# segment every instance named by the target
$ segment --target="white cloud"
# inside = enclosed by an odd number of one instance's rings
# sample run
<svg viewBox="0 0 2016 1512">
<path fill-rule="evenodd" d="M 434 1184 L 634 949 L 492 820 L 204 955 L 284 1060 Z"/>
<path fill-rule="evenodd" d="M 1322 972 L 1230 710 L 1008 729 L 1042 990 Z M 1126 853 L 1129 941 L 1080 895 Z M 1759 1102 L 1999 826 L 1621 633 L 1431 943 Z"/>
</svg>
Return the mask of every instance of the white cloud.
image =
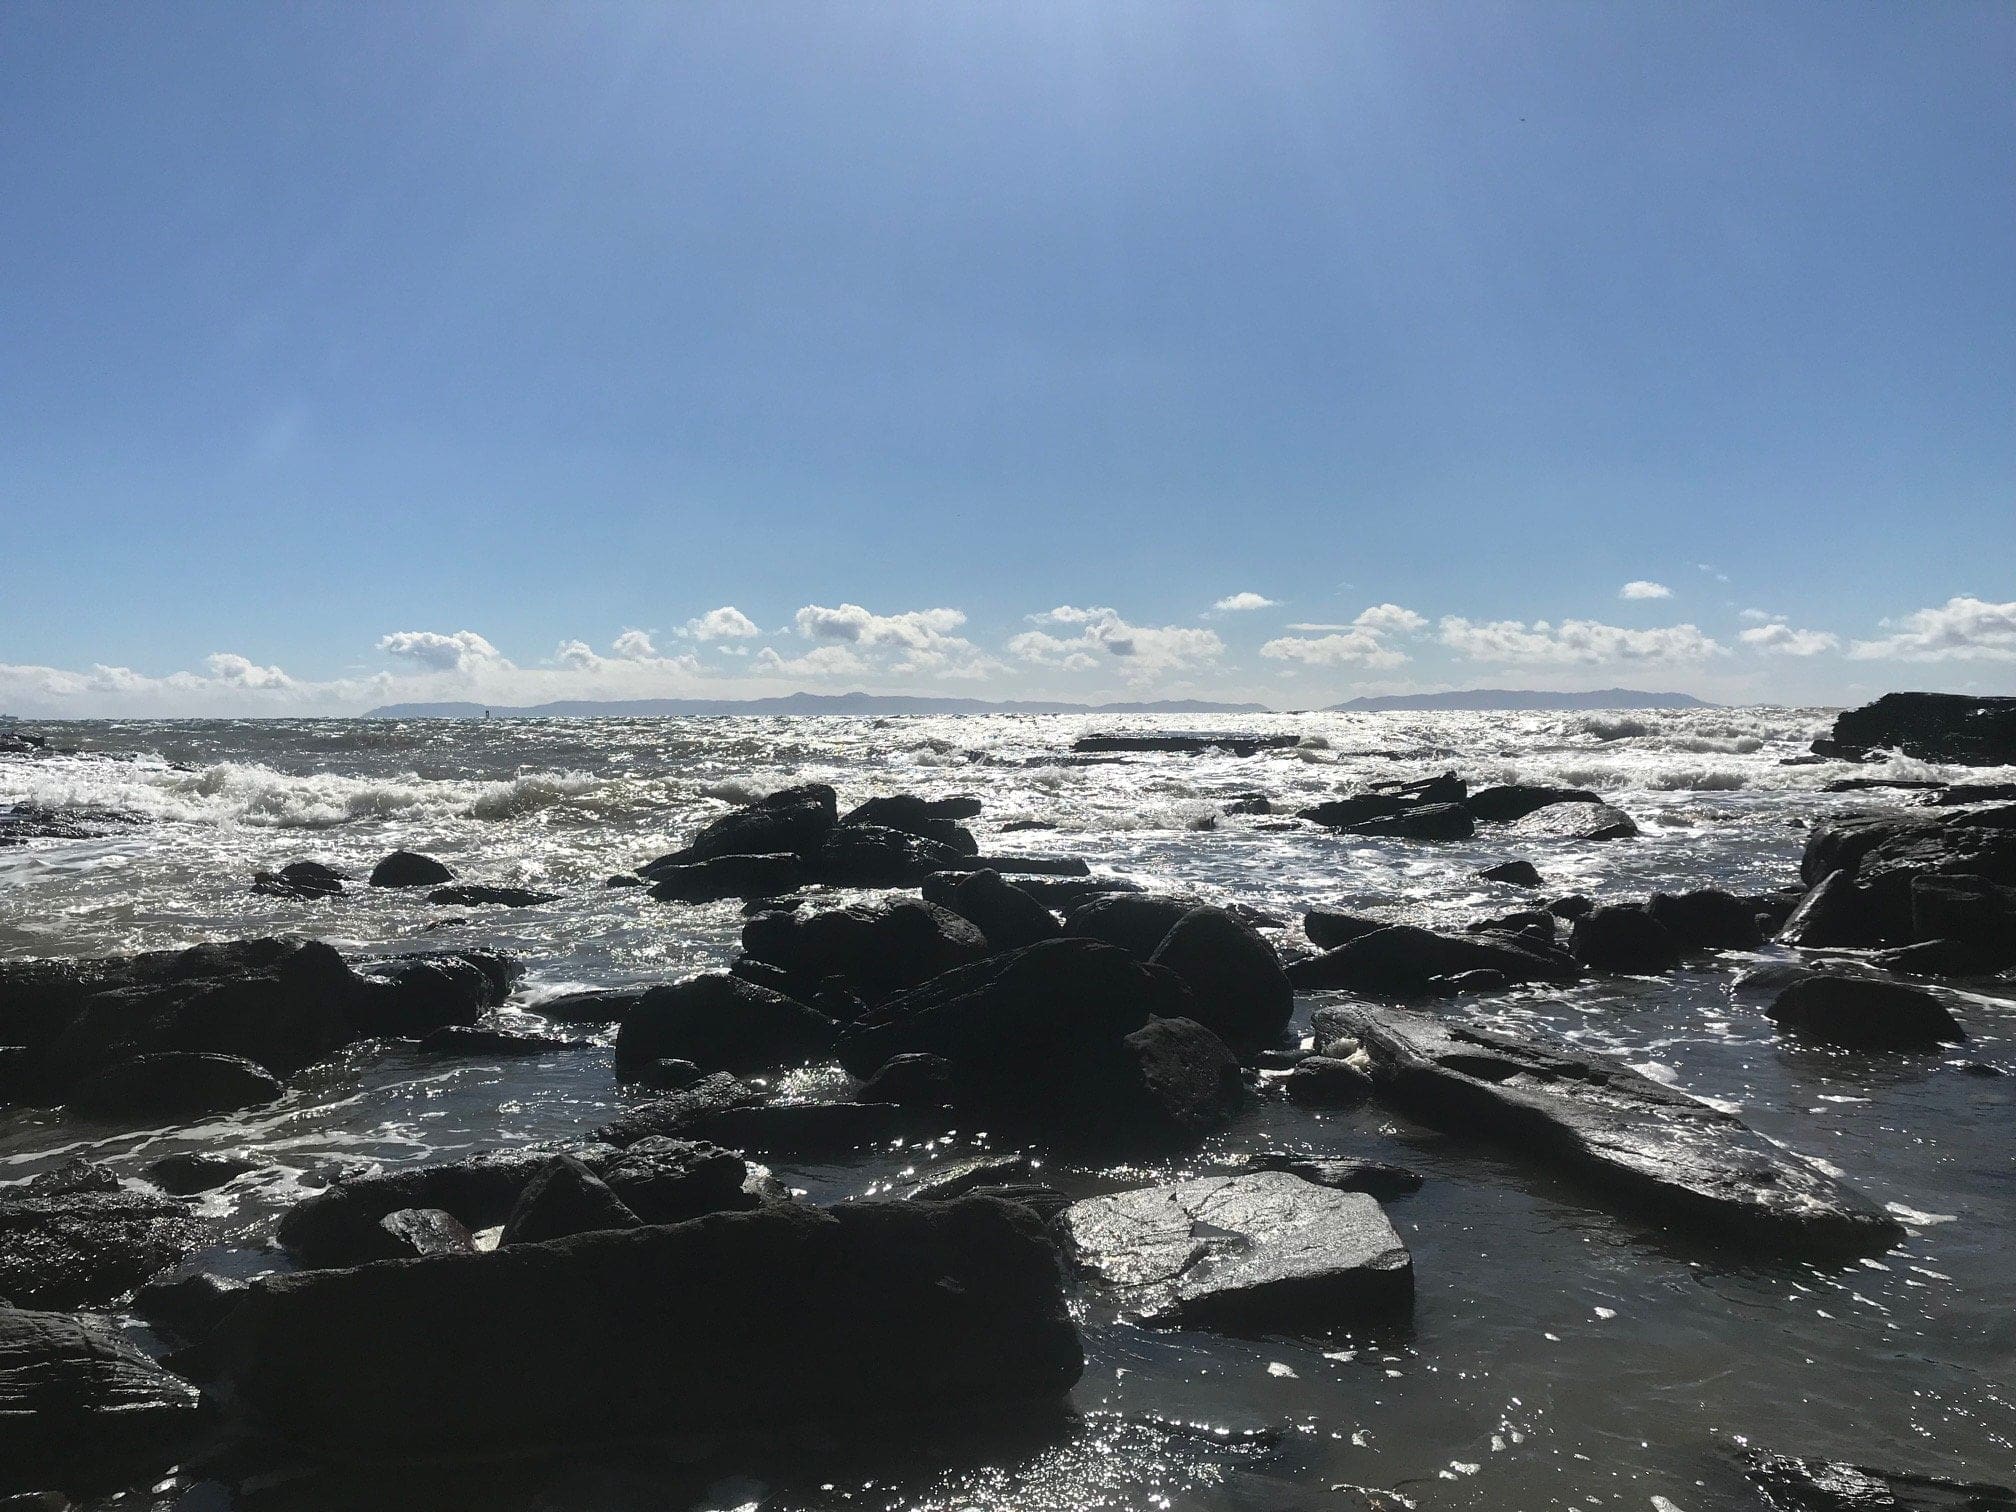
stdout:
<svg viewBox="0 0 2016 1512">
<path fill-rule="evenodd" d="M 800 608 L 793 619 L 797 633 L 805 638 L 872 652 L 881 651 L 899 653 L 886 670 L 901 676 L 932 675 L 981 680 L 1002 669 L 1001 664 L 980 651 L 971 641 L 950 633 L 966 623 L 963 611 L 941 607 L 881 616 L 857 604 L 844 603 L 836 607 L 809 605 Z"/>
<path fill-rule="evenodd" d="M 754 656 L 753 667 L 763 674 L 782 677 L 809 678 L 858 677 L 871 671 L 870 665 L 845 645 L 818 646 L 796 658 L 784 658 L 773 648 L 765 646 Z"/>
<path fill-rule="evenodd" d="M 1764 652 L 1799 657 L 1809 657 L 1837 649 L 1840 644 L 1839 637 L 1831 632 L 1795 628 L 1783 622 L 1771 622 L 1740 631 L 1740 638 L 1745 644 Z"/>
<path fill-rule="evenodd" d="M 1383 603 L 1366 608 L 1350 624 L 1291 624 L 1291 630 L 1333 632 L 1314 639 L 1287 637 L 1271 640 L 1259 648 L 1262 657 L 1314 666 L 1358 665 L 1375 668 L 1390 668 L 1409 662 L 1409 655 L 1391 645 L 1388 637 L 1414 635 L 1429 624 L 1424 616 L 1396 604 Z"/>
<path fill-rule="evenodd" d="M 387 634 L 378 641 L 378 649 L 390 656 L 411 661 L 431 670 L 469 670 L 484 663 L 503 660 L 496 648 L 482 636 L 472 631 L 463 630 L 450 634 L 425 631 L 404 631 Z"/>
<path fill-rule="evenodd" d="M 1781 615 L 1754 608 L 1746 608 L 1740 611 L 1739 618 L 1755 623 L 1767 623 L 1783 619 Z"/>
<path fill-rule="evenodd" d="M 1720 582 L 1726 583 L 1730 581 L 1729 575 L 1721 570 L 1713 564 L 1703 563 L 1695 563 L 1696 569 L 1702 573 Z"/>
<path fill-rule="evenodd" d="M 292 687 L 295 681 L 278 666 L 263 667 L 240 655 L 232 653 L 214 653 L 205 660 L 211 678 L 230 687 L 253 689 L 280 689 Z"/>
<path fill-rule="evenodd" d="M 1624 584 L 1617 596 L 1623 600 L 1654 600 L 1667 599 L 1673 597 L 1673 590 L 1665 585 L 1651 580 L 1633 580 Z"/>
<path fill-rule="evenodd" d="M 762 633 L 759 627 L 747 616 L 734 606 L 722 606 L 688 621 L 682 633 L 691 638 L 706 641 L 756 637 Z"/>
<path fill-rule="evenodd" d="M 585 642 L 578 639 L 571 639 L 560 644 L 555 653 L 555 661 L 562 666 L 578 670 L 590 670 L 602 665 L 603 659 Z"/>
<path fill-rule="evenodd" d="M 650 634 L 646 631 L 635 629 L 627 629 L 614 640 L 611 648 L 617 657 L 628 659 L 648 659 L 658 656 L 658 650 Z"/>
<path fill-rule="evenodd" d="M 1214 610 L 1222 612 L 1241 612 L 1258 610 L 1277 606 L 1277 602 L 1256 592 L 1242 591 L 1217 600 L 1213 606 Z"/>
<path fill-rule="evenodd" d="M 1007 640 L 1006 650 L 1023 660 L 1075 671 L 1114 665 L 1128 681 L 1145 682 L 1169 673 L 1189 670 L 1217 660 L 1225 651 L 1224 642 L 1214 630 L 1177 626 L 1151 627 L 1132 625 L 1109 607 L 1082 608 L 1066 605 L 1028 617 L 1032 623 L 1080 627 L 1077 636 L 1059 637 L 1040 630 L 1020 633 Z"/>
<path fill-rule="evenodd" d="M 2016 602 L 1992 603 L 1973 596 L 1956 596 L 1940 607 L 1921 609 L 1901 618 L 1881 622 L 1894 634 L 1878 639 L 1854 642 L 1848 654 L 1857 659 L 1892 659 L 1923 662 L 1954 660 L 2016 660 Z"/>
<path fill-rule="evenodd" d="M 1698 660 L 1723 653 L 1724 647 L 1691 624 L 1640 630 L 1583 620 L 1568 620 L 1560 623 L 1504 621 L 1481 623 L 1458 617 L 1444 617 L 1439 626 L 1441 642 L 1470 660 L 1504 664 L 1640 662 L 1665 662 Z"/>
</svg>

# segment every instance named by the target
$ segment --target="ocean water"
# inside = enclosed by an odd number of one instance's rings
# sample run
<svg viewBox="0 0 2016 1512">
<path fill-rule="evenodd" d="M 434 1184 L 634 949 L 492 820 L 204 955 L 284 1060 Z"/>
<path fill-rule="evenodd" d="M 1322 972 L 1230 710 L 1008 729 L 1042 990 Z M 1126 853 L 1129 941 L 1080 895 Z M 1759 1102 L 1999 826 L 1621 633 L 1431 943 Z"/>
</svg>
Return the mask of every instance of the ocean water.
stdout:
<svg viewBox="0 0 2016 1512">
<path fill-rule="evenodd" d="M 2016 1070 L 2016 1003 L 1953 993 L 1972 1042 L 1934 1055 L 1854 1056 L 1779 1043 L 1741 973 L 1784 952 L 1715 956 L 1674 975 L 1494 996 L 1463 1011 L 1546 1029 L 1733 1109 L 1774 1140 L 1825 1162 L 1904 1220 L 1908 1237 L 1891 1253 L 1841 1265 L 1764 1264 L 1663 1237 L 1539 1168 L 1371 1108 L 1319 1115 L 1271 1097 L 1201 1150 L 1153 1168 L 1046 1170 L 1055 1184 L 1086 1193 L 1201 1171 L 1262 1145 L 1389 1160 L 1424 1172 L 1424 1189 L 1387 1207 L 1414 1256 L 1418 1293 L 1412 1326 L 1375 1337 L 1233 1337 L 1137 1329 L 1081 1298 L 1089 1365 L 1065 1419 L 1010 1433 L 981 1422 L 955 1442 L 799 1443 L 757 1461 L 685 1465 L 650 1447 L 450 1470 L 331 1472 L 200 1493 L 200 1505 L 874 1509 L 1714 1508 L 1751 1505 L 1732 1456 L 1746 1446 L 1971 1478 L 2016 1479 L 2016 1077 L 1969 1074 L 1968 1061 Z M 1169 728 L 1151 719 L 1036 716 L 874 719 L 120 722 L 35 727 L 80 755 L 0 762 L 0 801 L 126 811 L 147 821 L 96 840 L 0 848 L 0 956 L 99 954 L 295 930 L 353 951 L 482 943 L 522 952 L 531 970 L 505 1017 L 535 1016 L 541 998 L 580 986 L 662 981 L 727 963 L 742 923 L 739 904 L 667 905 L 601 880 L 672 848 L 733 802 L 797 781 L 831 782 L 845 806 L 882 793 L 980 796 L 982 849 L 1083 855 L 1095 871 L 1254 906 L 1283 920 L 1291 944 L 1304 908 L 1330 905 L 1448 926 L 1520 905 L 1526 895 L 1476 880 L 1477 867 L 1522 854 L 1560 891 L 1620 900 L 1707 884 L 1754 891 L 1792 883 L 1807 823 L 1831 813 L 1910 801 L 1908 794 L 1824 795 L 1825 781 L 1875 769 L 1781 764 L 1830 723 L 1826 711 L 1775 708 L 1598 714 L 1332 714 L 1188 719 L 1182 728 L 1292 732 L 1302 743 L 1252 757 L 1151 755 L 1088 763 L 1068 756 L 1081 733 Z M 344 1161 L 418 1161 L 589 1132 L 621 1104 L 605 1044 L 524 1062 L 426 1061 L 399 1050 L 364 1046 L 302 1075 L 274 1107 L 196 1128 L 119 1132 L 43 1110 L 0 1114 L 0 1180 L 28 1176 L 80 1154 L 130 1172 L 173 1150 L 255 1148 L 274 1169 L 200 1201 L 215 1238 L 205 1262 L 247 1276 L 286 1264 L 265 1242 L 278 1213 Z M 1219 812 L 1230 798 L 1260 792 L 1291 808 L 1369 782 L 1452 770 L 1480 784 L 1517 779 L 1592 787 L 1637 818 L 1642 837 L 1608 844 L 1350 840 Z M 562 896 L 534 909 L 443 910 L 412 894 L 356 887 L 343 899 L 296 903 L 249 894 L 251 872 L 312 858 L 361 873 L 395 846 L 440 856 L 465 880 L 534 886 Z M 977 1128 L 931 1146 L 883 1149 L 846 1164 L 774 1167 L 815 1201 L 843 1201 L 990 1142 Z M 819 1097 L 846 1085 L 838 1071 L 794 1073 L 788 1090 Z M 1884 775 L 2014 779 L 1894 761 Z M 1057 827 L 1002 834 L 1018 819 Z"/>
</svg>

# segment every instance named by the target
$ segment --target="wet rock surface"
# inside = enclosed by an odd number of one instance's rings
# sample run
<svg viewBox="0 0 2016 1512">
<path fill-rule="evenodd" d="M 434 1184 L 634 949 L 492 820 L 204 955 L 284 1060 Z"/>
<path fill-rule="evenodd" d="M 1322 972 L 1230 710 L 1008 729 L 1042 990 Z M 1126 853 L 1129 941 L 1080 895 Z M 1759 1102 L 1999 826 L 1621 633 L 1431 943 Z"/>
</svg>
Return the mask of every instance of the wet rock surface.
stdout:
<svg viewBox="0 0 2016 1512">
<path fill-rule="evenodd" d="M 0 1305 L 0 1468 L 0 1486 L 23 1472 L 84 1467 L 94 1476 L 115 1468 L 119 1462 L 170 1451 L 195 1431 L 200 1395 L 195 1387 L 173 1376 L 123 1338 L 110 1320 Z"/>
<path fill-rule="evenodd" d="M 1815 1459 L 1801 1459 L 1766 1453 L 1747 1453 L 1743 1458 L 1746 1474 L 1774 1512 L 2016 1512 L 2016 1492 L 2007 1487 L 1867 1468 Z"/>
<path fill-rule="evenodd" d="M 38 1187 L 36 1182 L 0 1188 L 0 1298 L 24 1307 L 75 1308 L 107 1306 L 155 1274 L 180 1260 L 196 1242 L 197 1230 L 186 1205 L 162 1195 L 120 1187 L 115 1183 L 82 1189 L 60 1183 Z"/>
</svg>

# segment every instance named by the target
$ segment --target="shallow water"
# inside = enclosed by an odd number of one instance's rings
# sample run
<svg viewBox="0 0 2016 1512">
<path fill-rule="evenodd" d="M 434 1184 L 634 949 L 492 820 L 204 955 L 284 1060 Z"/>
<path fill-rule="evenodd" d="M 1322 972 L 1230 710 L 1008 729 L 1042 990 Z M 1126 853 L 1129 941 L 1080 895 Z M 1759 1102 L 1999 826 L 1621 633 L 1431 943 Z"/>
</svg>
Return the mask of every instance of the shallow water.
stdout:
<svg viewBox="0 0 2016 1512">
<path fill-rule="evenodd" d="M 500 1469 L 461 1466 L 419 1504 L 497 1507 L 1086 1508 L 1259 1509 L 1369 1505 L 1333 1487 L 1385 1487 L 1423 1508 L 1747 1506 L 1731 1453 L 1744 1444 L 1977 1479 L 2016 1475 L 2015 1079 L 1964 1073 L 1970 1059 L 2016 1070 L 2010 1001 L 1955 997 L 1973 1043 L 1944 1055 L 1856 1057 L 1782 1047 L 1735 975 L 1759 958 L 1726 955 L 1663 980 L 1619 979 L 1490 999 L 1488 1012 L 1562 1033 L 1732 1108 L 1774 1139 L 1827 1162 L 1905 1221 L 1909 1238 L 1888 1254 L 1840 1266 L 1764 1265 L 1672 1241 L 1537 1169 L 1369 1109 L 1325 1118 L 1270 1098 L 1202 1152 L 1157 1169 L 1048 1172 L 1060 1186 L 1088 1192 L 1199 1169 L 1261 1143 L 1388 1159 L 1426 1172 L 1423 1191 L 1388 1205 L 1414 1255 L 1418 1295 L 1412 1327 L 1378 1339 L 1245 1339 L 1140 1330 L 1084 1301 L 1088 1368 L 1063 1425 L 926 1446 L 819 1445 L 689 1473 L 646 1448 Z M 667 906 L 600 881 L 674 846 L 734 800 L 806 779 L 833 782 L 846 806 L 882 792 L 980 795 L 983 850 L 1083 854 L 1096 870 L 1256 906 L 1292 923 L 1311 904 L 1374 909 L 1447 925 L 1521 905 L 1522 893 L 1475 880 L 1477 866 L 1524 854 L 1558 891 L 1624 898 L 1706 884 L 1758 890 L 1792 882 L 1807 819 L 1908 797 L 1817 791 L 1849 767 L 1779 765 L 1828 724 L 1823 711 L 1745 709 L 1611 714 L 1322 715 L 1188 719 L 1181 727 L 1294 731 L 1304 745 L 1248 758 L 1153 755 L 1095 764 L 1060 759 L 1078 734 L 1167 722 L 1062 716 L 493 722 L 105 722 L 37 729 L 100 755 L 0 761 L 0 800 L 127 810 L 150 821 L 102 840 L 0 849 L 0 955 L 93 954 L 295 930 L 351 950 L 481 943 L 523 951 L 532 970 L 510 1012 L 563 988 L 668 979 L 728 960 L 741 924 L 739 905 Z M 204 1199 L 221 1266 L 246 1275 L 284 1263 L 261 1245 L 278 1211 L 340 1161 L 437 1159 L 492 1145 L 585 1135 L 618 1105 L 606 1045 L 517 1063 L 445 1062 L 365 1046 L 302 1075 L 274 1107 L 204 1128 L 115 1133 L 50 1113 L 0 1115 L 0 1177 L 24 1177 L 79 1153 L 129 1171 L 174 1149 L 256 1146 L 279 1168 Z M 1471 778 L 1593 786 L 1638 818 L 1644 837 L 1612 844 L 1350 841 L 1233 817 L 1193 830 L 1235 795 L 1262 791 L 1292 807 L 1367 781 L 1453 769 Z M 413 895 L 364 889 L 317 904 L 259 898 L 245 891 L 251 871 L 312 857 L 361 873 L 394 846 L 441 856 L 464 880 L 535 885 L 564 895 L 535 909 L 444 911 Z M 778 1172 L 817 1200 L 842 1200 L 986 1141 L 972 1129 L 942 1145 Z M 272 1485 L 245 1505 L 306 1508 L 383 1501 L 383 1485 L 325 1478 Z M 1015 819 L 1051 821 L 1057 830 L 1000 834 Z M 1943 775 L 1902 761 L 1888 775 Z"/>
</svg>

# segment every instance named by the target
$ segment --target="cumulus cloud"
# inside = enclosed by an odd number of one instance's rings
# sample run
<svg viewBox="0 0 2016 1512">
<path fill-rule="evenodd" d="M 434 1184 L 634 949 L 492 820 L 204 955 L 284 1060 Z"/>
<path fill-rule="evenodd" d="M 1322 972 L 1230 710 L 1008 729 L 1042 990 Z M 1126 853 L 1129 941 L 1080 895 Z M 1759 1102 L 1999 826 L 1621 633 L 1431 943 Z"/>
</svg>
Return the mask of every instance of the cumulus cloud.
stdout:
<svg viewBox="0 0 2016 1512">
<path fill-rule="evenodd" d="M 410 661 L 430 670 L 441 671 L 466 671 L 483 663 L 502 661 L 500 653 L 486 638 L 472 631 L 464 630 L 449 634 L 426 631 L 404 631 L 387 634 L 378 641 L 378 649 L 389 656 Z"/>
<path fill-rule="evenodd" d="M 1746 608 L 1740 611 L 1739 616 L 1743 620 L 1755 623 L 1768 623 L 1784 618 L 1780 615 L 1755 608 Z"/>
<path fill-rule="evenodd" d="M 1884 628 L 1894 632 L 1886 637 L 1852 643 L 1848 654 L 1855 659 L 1891 659 L 1922 662 L 1957 660 L 2016 660 L 2016 601 L 1993 603 L 1971 596 L 1955 596 L 1939 607 L 1921 609 L 1899 619 L 1882 621 Z"/>
<path fill-rule="evenodd" d="M 1372 668 L 1389 668 L 1407 663 L 1411 657 L 1391 644 L 1391 638 L 1416 634 L 1429 624 L 1424 615 L 1389 602 L 1367 607 L 1349 624 L 1299 624 L 1288 627 L 1297 631 L 1331 631 L 1316 638 L 1284 637 L 1266 642 L 1259 651 L 1263 657 L 1311 666 L 1357 665 Z"/>
<path fill-rule="evenodd" d="M 759 627 L 747 616 L 734 606 L 722 606 L 688 621 L 682 633 L 691 638 L 706 641 L 715 641 L 757 637 L 762 633 Z"/>
<path fill-rule="evenodd" d="M 846 645 L 829 644 L 813 648 L 800 657 L 784 658 L 772 647 L 764 647 L 755 656 L 752 665 L 760 674 L 782 677 L 826 679 L 837 677 L 858 677 L 871 671 L 870 665 Z"/>
<path fill-rule="evenodd" d="M 628 659 L 647 659 L 658 656 L 658 650 L 650 634 L 644 630 L 626 629 L 612 642 L 612 650 L 617 657 Z"/>
<path fill-rule="evenodd" d="M 1220 612 L 1240 612 L 1258 610 L 1277 606 L 1277 602 L 1253 591 L 1242 591 L 1217 600 L 1213 605 L 1213 609 Z"/>
<path fill-rule="evenodd" d="M 1469 660 L 1503 664 L 1597 664 L 1611 662 L 1671 662 L 1699 660 L 1722 653 L 1725 648 L 1691 624 L 1639 630 L 1585 620 L 1566 620 L 1557 625 L 1542 620 L 1527 624 L 1515 621 L 1476 622 L 1460 617 L 1444 617 L 1438 626 L 1442 643 Z"/>
<path fill-rule="evenodd" d="M 206 658 L 206 666 L 212 678 L 230 687 L 254 689 L 279 689 L 293 687 L 294 680 L 278 666 L 260 666 L 243 656 L 233 653 L 215 653 Z"/>
<path fill-rule="evenodd" d="M 1765 653 L 1804 657 L 1814 656 L 1837 649 L 1840 644 L 1839 637 L 1830 632 L 1795 628 L 1781 621 L 1773 621 L 1744 630 L 1739 634 L 1742 642 Z"/>
<path fill-rule="evenodd" d="M 965 625 L 965 613 L 947 606 L 881 616 L 857 604 L 845 603 L 837 606 L 807 605 L 798 610 L 793 621 L 798 634 L 808 639 L 853 648 L 863 652 L 894 652 L 897 658 L 886 669 L 903 677 L 923 674 L 981 680 L 1001 669 L 1001 664 L 981 652 L 971 641 L 950 633 Z"/>
<path fill-rule="evenodd" d="M 1654 600 L 1667 599 L 1673 597 L 1673 590 L 1664 584 L 1649 580 L 1633 580 L 1624 584 L 1617 596 L 1623 600 Z"/>
<path fill-rule="evenodd" d="M 1035 624 L 1078 629 L 1076 636 L 1058 636 L 1045 631 L 1026 631 L 1008 639 L 1006 649 L 1021 660 L 1073 670 L 1114 667 L 1129 681 L 1142 682 L 1209 664 L 1224 654 L 1225 644 L 1214 630 L 1176 626 L 1151 627 L 1132 625 L 1110 607 L 1080 607 L 1065 605 L 1027 618 Z"/>
</svg>

